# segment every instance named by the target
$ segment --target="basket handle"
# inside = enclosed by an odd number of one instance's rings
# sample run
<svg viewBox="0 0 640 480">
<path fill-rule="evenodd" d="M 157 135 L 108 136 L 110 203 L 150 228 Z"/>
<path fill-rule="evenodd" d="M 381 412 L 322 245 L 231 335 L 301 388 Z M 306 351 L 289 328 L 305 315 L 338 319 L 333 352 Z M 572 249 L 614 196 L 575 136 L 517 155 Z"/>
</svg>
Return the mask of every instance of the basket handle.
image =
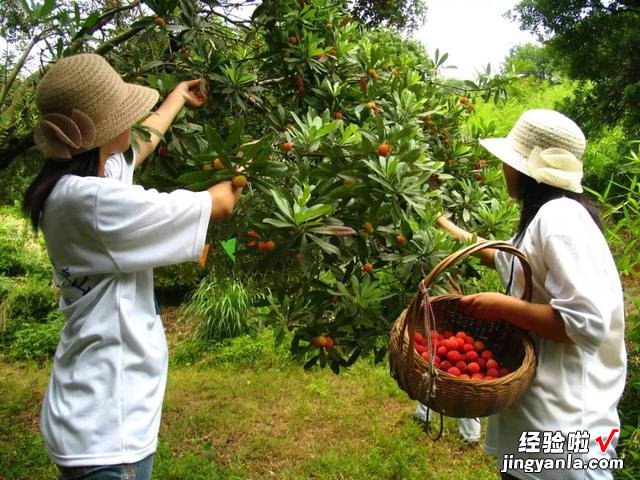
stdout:
<svg viewBox="0 0 640 480">
<path fill-rule="evenodd" d="M 531 301 L 532 293 L 532 279 L 531 268 L 524 254 L 518 249 L 509 243 L 502 241 L 491 241 L 487 240 L 470 245 L 448 256 L 436 265 L 427 276 L 424 281 L 425 286 L 429 288 L 435 278 L 446 269 L 458 261 L 484 249 L 495 249 L 507 252 L 513 254 L 519 259 L 522 266 L 525 278 L 525 285 L 522 296 L 522 300 Z"/>
</svg>

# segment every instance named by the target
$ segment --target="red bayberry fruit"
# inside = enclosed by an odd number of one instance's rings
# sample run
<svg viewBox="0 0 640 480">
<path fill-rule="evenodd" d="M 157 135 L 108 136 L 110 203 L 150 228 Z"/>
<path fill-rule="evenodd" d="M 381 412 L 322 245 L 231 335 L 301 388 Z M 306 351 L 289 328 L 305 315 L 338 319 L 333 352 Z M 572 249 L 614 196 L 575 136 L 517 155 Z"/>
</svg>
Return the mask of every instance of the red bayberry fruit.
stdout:
<svg viewBox="0 0 640 480">
<path fill-rule="evenodd" d="M 392 149 L 391 145 L 384 143 L 379 146 L 377 150 L 378 154 L 382 156 L 386 156 L 390 154 L 392 150 Z"/>
<path fill-rule="evenodd" d="M 471 362 L 467 364 L 467 368 L 468 370 L 471 374 L 480 372 L 480 366 L 475 362 Z"/>
<path fill-rule="evenodd" d="M 459 354 L 461 353 L 456 350 L 451 350 L 447 352 L 447 359 L 453 363 L 451 364 L 456 364 L 457 362 L 461 360 L 461 355 Z"/>
<path fill-rule="evenodd" d="M 478 360 L 479 356 L 477 352 L 473 350 L 470 350 L 472 351 L 466 352 L 465 356 L 467 361 L 474 361 Z"/>
</svg>

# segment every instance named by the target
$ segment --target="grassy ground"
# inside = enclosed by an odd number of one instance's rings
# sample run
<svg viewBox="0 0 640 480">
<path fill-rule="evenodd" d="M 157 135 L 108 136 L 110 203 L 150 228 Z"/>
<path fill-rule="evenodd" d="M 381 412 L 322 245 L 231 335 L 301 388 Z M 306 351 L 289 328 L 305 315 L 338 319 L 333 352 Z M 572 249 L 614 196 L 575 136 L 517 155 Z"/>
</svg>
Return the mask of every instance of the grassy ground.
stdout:
<svg viewBox="0 0 640 480">
<path fill-rule="evenodd" d="M 375 366 L 365 360 L 338 376 L 327 370 L 305 371 L 274 350 L 269 332 L 254 338 L 244 338 L 196 363 L 184 363 L 171 365 L 154 476 L 158 479 L 446 479 L 497 479 L 494 460 L 483 453 L 480 446 L 467 446 L 458 436 L 456 419 L 446 419 L 443 437 L 434 443 L 412 418 L 414 405 L 391 379 L 384 365 Z M 0 363 L 0 479 L 54 479 L 57 472 L 47 458 L 38 430 L 38 412 L 51 365 Z M 179 320 L 168 325 L 169 342 L 174 353 L 181 332 Z"/>
</svg>

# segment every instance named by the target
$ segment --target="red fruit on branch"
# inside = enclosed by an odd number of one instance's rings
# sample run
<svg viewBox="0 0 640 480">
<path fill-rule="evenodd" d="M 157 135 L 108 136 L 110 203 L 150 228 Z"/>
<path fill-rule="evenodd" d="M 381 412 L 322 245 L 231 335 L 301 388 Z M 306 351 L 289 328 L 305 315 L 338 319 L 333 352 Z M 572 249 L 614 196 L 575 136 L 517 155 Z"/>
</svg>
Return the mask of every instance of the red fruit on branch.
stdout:
<svg viewBox="0 0 640 480">
<path fill-rule="evenodd" d="M 334 340 L 331 337 L 327 336 L 325 338 L 324 348 L 331 349 L 329 348 L 333 348 L 334 344 Z"/>
<path fill-rule="evenodd" d="M 325 346 L 326 344 L 327 338 L 324 336 L 314 336 L 316 337 L 312 337 L 311 342 L 312 345 L 317 348 L 321 348 Z"/>
<path fill-rule="evenodd" d="M 372 272 L 374 268 L 372 264 L 368 262 L 364 264 L 362 268 L 365 273 L 370 273 Z"/>
<path fill-rule="evenodd" d="M 343 117 L 342 113 L 338 111 L 334 113 L 334 118 L 337 120 L 342 120 L 343 118 Z"/>
<path fill-rule="evenodd" d="M 168 155 L 169 151 L 166 145 L 164 144 L 163 144 L 159 147 L 158 154 L 163 157 L 169 156 Z"/>
<path fill-rule="evenodd" d="M 367 221 L 363 223 L 363 229 L 367 234 L 371 234 L 374 232 L 374 228 L 373 224 L 369 221 Z"/>
<path fill-rule="evenodd" d="M 403 246 L 406 244 L 406 240 L 404 236 L 402 235 L 398 235 L 396 236 L 396 240 L 398 244 L 398 245 Z"/>
<path fill-rule="evenodd" d="M 259 238 L 259 233 L 254 230 L 251 230 L 246 234 L 250 237 L 255 238 Z"/>
<path fill-rule="evenodd" d="M 382 156 L 386 156 L 390 154 L 392 150 L 392 149 L 391 145 L 384 143 L 379 146 L 377 150 L 378 154 Z"/>
<path fill-rule="evenodd" d="M 293 147 L 293 144 L 290 142 L 284 142 L 282 145 L 283 150 L 287 152 L 291 151 Z"/>
<path fill-rule="evenodd" d="M 272 240 L 268 240 L 266 243 L 266 248 L 268 251 L 272 251 L 275 250 L 276 246 L 276 243 Z"/>
<path fill-rule="evenodd" d="M 213 167 L 216 169 L 223 169 L 224 167 L 224 166 L 222 162 L 219 158 L 215 158 L 213 162 Z"/>
</svg>

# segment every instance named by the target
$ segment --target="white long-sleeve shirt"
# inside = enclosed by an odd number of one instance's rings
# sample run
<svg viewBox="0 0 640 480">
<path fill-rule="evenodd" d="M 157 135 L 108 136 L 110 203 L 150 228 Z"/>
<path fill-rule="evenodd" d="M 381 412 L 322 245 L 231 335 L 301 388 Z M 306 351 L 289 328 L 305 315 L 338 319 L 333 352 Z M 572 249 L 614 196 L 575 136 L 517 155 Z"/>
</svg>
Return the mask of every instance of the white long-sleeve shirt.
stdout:
<svg viewBox="0 0 640 480">
<path fill-rule="evenodd" d="M 620 428 L 617 405 L 625 386 L 626 368 L 626 354 L 624 340 L 624 301 L 619 275 L 604 237 L 584 207 L 574 200 L 560 197 L 543 205 L 528 227 L 520 247 L 531 265 L 533 285 L 533 303 L 548 303 L 560 314 L 568 336 L 574 343 L 569 346 L 534 334 L 538 363 L 536 373 L 531 385 L 514 406 L 488 419 L 485 451 L 495 456 L 500 468 L 506 454 L 521 459 L 543 459 L 566 458 L 568 453 L 586 463 L 591 459 L 614 458 L 619 433 L 610 434 Z M 611 470 L 593 469 L 531 472 L 523 470 L 509 471 L 516 477 L 526 479 L 612 479 Z M 519 261 L 512 262 L 512 256 L 499 251 L 496 256 L 496 267 L 504 284 L 513 278 L 512 295 L 520 297 L 525 283 Z M 556 431 L 566 439 L 561 452 L 544 452 L 544 438 L 550 439 Z M 571 444 L 586 435 L 590 440 L 583 450 Z M 600 437 L 603 444 L 610 438 L 604 453 L 596 440 Z"/>
</svg>

